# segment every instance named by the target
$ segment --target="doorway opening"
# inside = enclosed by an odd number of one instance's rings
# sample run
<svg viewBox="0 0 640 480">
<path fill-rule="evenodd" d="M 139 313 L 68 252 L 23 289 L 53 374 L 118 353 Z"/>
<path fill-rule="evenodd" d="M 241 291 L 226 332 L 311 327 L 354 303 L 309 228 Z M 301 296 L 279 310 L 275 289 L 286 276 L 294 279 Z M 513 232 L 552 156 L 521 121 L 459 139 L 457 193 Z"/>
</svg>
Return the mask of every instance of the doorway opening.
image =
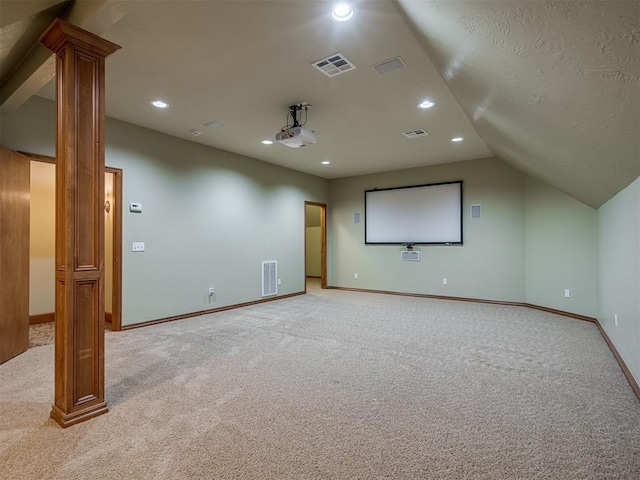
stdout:
<svg viewBox="0 0 640 480">
<path fill-rule="evenodd" d="M 327 289 L 326 247 L 326 204 L 311 202 L 305 202 L 305 292 L 310 289 L 317 288 Z"/>
<path fill-rule="evenodd" d="M 30 346 L 50 343 L 55 317 L 55 266 L 54 262 L 55 246 L 55 159 L 51 157 L 25 153 L 31 160 L 30 191 L 31 195 L 29 247 L 29 320 L 31 333 Z M 105 166 L 105 193 L 104 198 L 105 266 L 105 324 L 108 329 L 117 331 L 121 330 L 121 293 L 122 217 L 122 170 Z"/>
</svg>

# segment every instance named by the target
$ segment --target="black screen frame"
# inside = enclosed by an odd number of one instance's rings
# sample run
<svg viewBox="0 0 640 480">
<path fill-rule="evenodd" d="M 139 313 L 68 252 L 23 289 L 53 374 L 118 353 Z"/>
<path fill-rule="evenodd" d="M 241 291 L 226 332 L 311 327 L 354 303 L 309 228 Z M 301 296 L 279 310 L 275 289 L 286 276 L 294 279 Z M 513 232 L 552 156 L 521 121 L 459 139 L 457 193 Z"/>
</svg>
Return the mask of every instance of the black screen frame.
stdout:
<svg viewBox="0 0 640 480">
<path fill-rule="evenodd" d="M 464 207 L 463 202 L 464 198 L 463 193 L 463 180 L 443 182 L 424 184 L 385 188 L 377 188 L 365 190 L 364 195 L 365 212 L 364 219 L 364 235 L 365 245 L 405 245 L 409 244 L 416 245 L 441 245 L 462 246 L 464 243 Z M 367 194 L 372 193 L 393 190 L 420 188 L 444 185 L 449 185 L 452 184 L 460 184 L 460 241 L 444 242 L 438 242 L 420 241 L 420 239 L 408 239 L 402 242 L 376 242 L 368 241 L 367 236 L 367 223 L 368 219 L 367 210 Z"/>
</svg>

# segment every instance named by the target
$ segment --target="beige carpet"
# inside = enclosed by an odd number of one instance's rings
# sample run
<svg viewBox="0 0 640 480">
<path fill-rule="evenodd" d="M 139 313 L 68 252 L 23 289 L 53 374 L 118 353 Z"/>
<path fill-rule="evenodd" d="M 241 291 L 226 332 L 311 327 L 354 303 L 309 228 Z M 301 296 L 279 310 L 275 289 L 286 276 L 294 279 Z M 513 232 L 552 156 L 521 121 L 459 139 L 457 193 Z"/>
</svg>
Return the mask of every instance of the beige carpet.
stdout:
<svg viewBox="0 0 640 480">
<path fill-rule="evenodd" d="M 441 479 L 640 479 L 640 405 L 594 324 L 522 308 L 316 289 L 308 295 L 106 336 L 106 390 L 110 413 L 63 431 L 48 417 L 53 396 L 53 345 L 39 346 L 0 366 L 0 477 L 4 479 L 235 479 L 340 479 L 344 478 Z"/>
<path fill-rule="evenodd" d="M 54 342 L 55 330 L 54 322 L 34 324 L 29 326 L 29 348 L 52 344 Z M 110 329 L 110 324 L 106 322 L 105 327 L 108 334 Z"/>
</svg>

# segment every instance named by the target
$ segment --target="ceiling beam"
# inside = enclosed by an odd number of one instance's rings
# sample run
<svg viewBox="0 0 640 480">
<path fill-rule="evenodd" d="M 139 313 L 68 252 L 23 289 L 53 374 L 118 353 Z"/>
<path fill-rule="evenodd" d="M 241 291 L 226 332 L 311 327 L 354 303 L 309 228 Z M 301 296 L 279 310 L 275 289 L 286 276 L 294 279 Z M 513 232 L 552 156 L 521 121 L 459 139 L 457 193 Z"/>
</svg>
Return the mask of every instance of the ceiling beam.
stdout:
<svg viewBox="0 0 640 480">
<path fill-rule="evenodd" d="M 26 18 L 34 16 L 45 10 L 46 10 L 60 4 L 69 2 L 69 0 L 33 0 L 29 1 L 19 0 L 9 0 L 0 2 L 0 28 L 6 27 Z"/>
<path fill-rule="evenodd" d="M 17 109 L 55 76 L 55 57 L 50 50 L 38 43 L 30 51 L 22 62 L 9 76 L 3 83 L 0 93 L 0 112 L 4 114 Z M 99 36 L 105 33 L 116 23 L 127 14 L 135 0 L 74 0 L 59 18 Z M 30 8 L 26 7 L 13 10 L 9 18 L 14 22 L 35 14 L 60 2 L 43 0 L 35 2 L 8 2 L 17 5 L 28 4 Z M 3 26 L 5 21 L 3 11 Z"/>
</svg>

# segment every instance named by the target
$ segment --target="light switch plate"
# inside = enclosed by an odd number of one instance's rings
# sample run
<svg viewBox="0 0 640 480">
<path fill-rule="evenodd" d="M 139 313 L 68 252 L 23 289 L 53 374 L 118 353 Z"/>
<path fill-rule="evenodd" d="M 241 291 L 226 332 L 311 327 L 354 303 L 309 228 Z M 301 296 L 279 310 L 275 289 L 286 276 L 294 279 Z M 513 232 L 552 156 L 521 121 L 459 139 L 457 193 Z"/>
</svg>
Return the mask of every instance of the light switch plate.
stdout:
<svg viewBox="0 0 640 480">
<path fill-rule="evenodd" d="M 132 242 L 132 251 L 135 252 L 144 252 L 145 250 L 145 246 L 144 242 Z"/>
</svg>

